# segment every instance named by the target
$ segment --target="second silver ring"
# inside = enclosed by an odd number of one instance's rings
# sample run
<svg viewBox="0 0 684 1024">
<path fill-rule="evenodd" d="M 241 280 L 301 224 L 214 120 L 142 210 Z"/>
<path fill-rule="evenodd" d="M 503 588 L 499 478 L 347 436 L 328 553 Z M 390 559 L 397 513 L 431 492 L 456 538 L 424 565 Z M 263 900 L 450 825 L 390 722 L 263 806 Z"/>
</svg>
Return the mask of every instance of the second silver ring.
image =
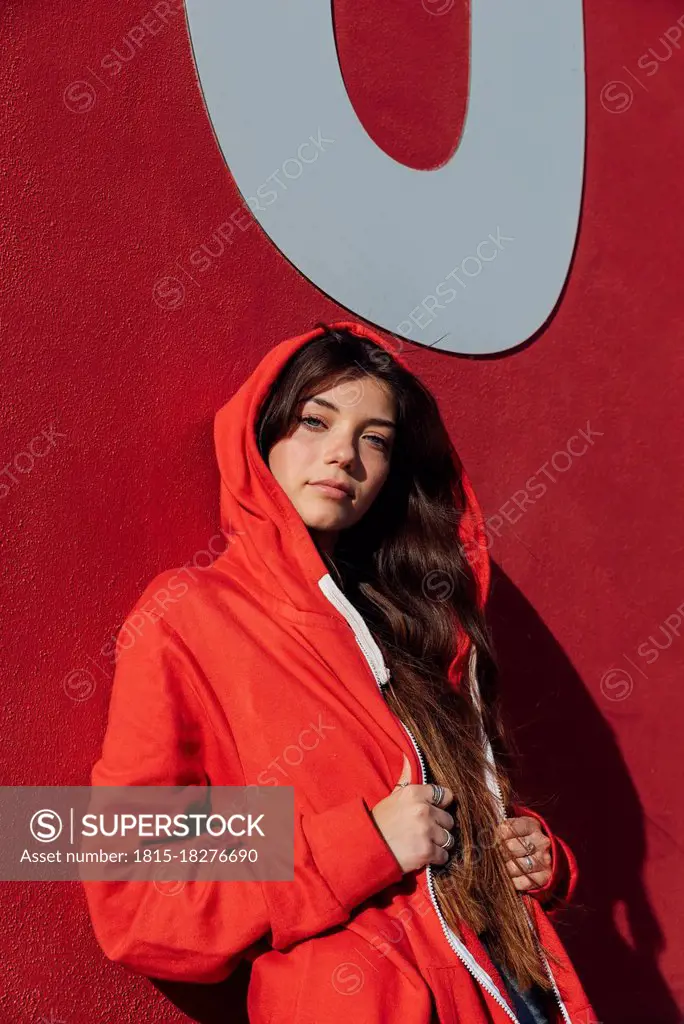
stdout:
<svg viewBox="0 0 684 1024">
<path fill-rule="evenodd" d="M 446 843 L 438 844 L 441 848 L 448 850 L 452 848 L 455 844 L 455 840 L 452 834 L 447 829 L 440 825 L 446 833 L 447 837 Z"/>
</svg>

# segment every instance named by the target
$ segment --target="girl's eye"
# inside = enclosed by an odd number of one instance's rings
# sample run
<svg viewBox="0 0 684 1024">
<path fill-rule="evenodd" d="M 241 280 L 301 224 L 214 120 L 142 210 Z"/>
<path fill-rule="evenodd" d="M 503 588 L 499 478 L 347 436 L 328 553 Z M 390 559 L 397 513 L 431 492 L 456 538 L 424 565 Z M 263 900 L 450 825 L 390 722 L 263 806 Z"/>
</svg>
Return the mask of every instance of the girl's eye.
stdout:
<svg viewBox="0 0 684 1024">
<path fill-rule="evenodd" d="M 324 423 L 324 421 L 318 417 L 313 415 L 305 415 L 298 417 L 299 422 L 303 423 L 308 420 L 309 421 L 313 421 L 319 424 Z"/>
<path fill-rule="evenodd" d="M 307 421 L 312 421 L 316 424 L 321 424 L 325 425 L 325 423 L 321 418 L 311 414 L 298 417 L 299 422 L 308 426 Z M 384 450 L 388 449 L 388 443 L 385 438 L 378 435 L 372 435 L 367 435 L 374 441 L 379 442 L 379 446 Z M 310 426 L 309 429 L 313 429 Z"/>
</svg>

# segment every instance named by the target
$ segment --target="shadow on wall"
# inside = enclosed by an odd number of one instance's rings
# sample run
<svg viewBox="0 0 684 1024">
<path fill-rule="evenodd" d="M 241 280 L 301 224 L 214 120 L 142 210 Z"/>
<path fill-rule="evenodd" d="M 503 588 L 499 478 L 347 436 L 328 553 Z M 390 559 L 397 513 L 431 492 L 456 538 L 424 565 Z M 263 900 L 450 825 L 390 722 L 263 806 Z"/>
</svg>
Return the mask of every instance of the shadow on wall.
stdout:
<svg viewBox="0 0 684 1024">
<path fill-rule="evenodd" d="M 682 1013 L 657 966 L 666 939 L 649 904 L 642 877 L 646 853 L 646 815 L 608 720 L 554 638 L 510 580 L 494 566 L 488 610 L 500 667 L 504 717 L 520 753 L 520 777 L 515 780 L 526 805 L 541 812 L 553 829 L 569 843 L 578 861 L 580 877 L 573 905 L 554 921 L 600 1020 L 618 1024 L 682 1024 Z M 620 934 L 613 918 L 619 904 L 633 944 Z"/>
<path fill-rule="evenodd" d="M 492 587 L 488 608 L 500 664 L 504 714 L 520 753 L 520 776 L 516 781 L 525 803 L 541 812 L 555 831 L 569 842 L 579 862 L 580 879 L 573 907 L 555 918 L 556 927 L 572 958 L 600 1020 L 632 1024 L 681 1024 L 682 1015 L 656 963 L 665 940 L 648 902 L 641 878 L 646 851 L 645 814 L 610 726 L 562 650 L 522 594 L 494 565 Z M 248 1024 L 245 1001 L 251 966 L 245 960 L 227 980 L 213 986 L 154 980 L 155 986 L 189 1018 L 202 1024 L 223 1024 L 228 1014 L 232 1024 Z M 616 904 L 624 904 L 634 949 L 624 940 L 614 922 Z"/>
<path fill-rule="evenodd" d="M 207 985 L 151 979 L 155 985 L 173 1004 L 191 1019 L 202 1024 L 224 1024 L 228 1021 L 232 1024 L 250 1024 L 247 1012 L 247 993 L 251 969 L 251 964 L 244 959 L 226 980 L 216 984 Z"/>
</svg>

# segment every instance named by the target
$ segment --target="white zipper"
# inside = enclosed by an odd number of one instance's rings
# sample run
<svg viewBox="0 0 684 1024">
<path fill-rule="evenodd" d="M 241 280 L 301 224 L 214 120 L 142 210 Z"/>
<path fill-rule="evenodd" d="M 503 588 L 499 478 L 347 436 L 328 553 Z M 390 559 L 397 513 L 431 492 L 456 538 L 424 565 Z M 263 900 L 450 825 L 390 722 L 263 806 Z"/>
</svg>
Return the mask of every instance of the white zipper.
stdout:
<svg viewBox="0 0 684 1024">
<path fill-rule="evenodd" d="M 361 615 L 335 583 L 330 574 L 326 574 L 317 581 L 320 588 L 326 597 L 341 613 L 352 628 L 357 642 L 370 666 L 378 686 L 382 693 L 382 687 L 388 683 L 390 678 L 390 672 L 384 661 L 382 654 L 365 621 Z"/>
<path fill-rule="evenodd" d="M 389 682 L 390 674 L 379 649 L 363 618 L 334 582 L 331 575 L 327 574 L 319 580 L 319 586 L 325 595 L 344 616 L 352 628 L 358 644 L 367 660 L 381 693 L 383 686 Z M 467 968 L 504 1010 L 515 1024 L 519 1024 L 518 1019 L 505 1001 L 488 973 L 482 968 L 449 926 L 444 917 L 436 897 L 431 864 L 426 864 L 426 874 L 429 894 L 446 938 L 450 946 Z M 421 768 L 421 779 L 424 784 L 427 774 L 424 756 L 411 731 L 399 718 L 415 749 Z"/>
<path fill-rule="evenodd" d="M 426 878 L 431 899 L 446 938 L 451 947 L 474 976 L 496 1001 L 513 1021 L 519 1024 L 518 1019 L 503 998 L 493 980 L 472 955 L 467 948 L 449 926 L 439 905 L 435 888 L 433 874 L 433 865 L 429 862 L 426 866 Z M 411 730 L 400 720 L 413 744 L 420 761 L 421 769 L 421 780 L 424 785 L 427 775 L 424 757 Z"/>
<path fill-rule="evenodd" d="M 326 597 L 342 614 L 351 627 L 357 642 L 372 672 L 381 693 L 390 680 L 390 672 L 384 661 L 382 654 L 363 617 L 335 583 L 330 574 L 325 574 L 317 583 Z M 449 945 L 470 972 L 515 1023 L 519 1024 L 518 1019 L 506 1002 L 489 974 L 484 970 L 449 926 L 438 903 L 432 871 L 433 864 L 427 863 L 426 876 L 430 898 Z M 496 771 L 492 748 L 483 728 L 483 736 L 489 769 L 487 783 L 497 802 L 500 816 L 505 818 L 505 810 L 501 791 L 496 776 Z M 572 1023 L 561 997 L 548 961 L 539 948 L 537 941 L 538 950 L 552 984 L 561 1013 L 566 1024 Z M 479 712 L 481 714 L 481 700 L 475 672 L 476 649 L 472 644 L 469 665 L 472 692 Z M 416 752 L 421 768 L 421 782 L 425 784 L 427 773 L 425 758 L 412 732 L 402 720 L 398 719 L 409 737 Z M 534 931 L 529 912 L 525 905 L 530 928 Z"/>
</svg>

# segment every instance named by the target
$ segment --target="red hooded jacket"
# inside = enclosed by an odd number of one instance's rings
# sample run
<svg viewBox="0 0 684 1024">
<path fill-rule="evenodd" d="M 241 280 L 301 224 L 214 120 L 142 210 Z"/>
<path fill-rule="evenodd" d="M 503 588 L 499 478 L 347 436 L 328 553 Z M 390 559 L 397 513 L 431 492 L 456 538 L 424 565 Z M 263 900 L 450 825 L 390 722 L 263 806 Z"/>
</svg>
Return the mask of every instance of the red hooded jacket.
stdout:
<svg viewBox="0 0 684 1024">
<path fill-rule="evenodd" d="M 155 978 L 211 983 L 225 979 L 244 956 L 252 961 L 247 1010 L 254 1024 L 342 1024 L 351 1017 L 367 1024 L 427 1024 L 437 1016 L 443 1024 L 498 1024 L 517 1019 L 502 979 L 476 934 L 463 923 L 463 942 L 449 928 L 438 905 L 430 865 L 405 875 L 369 811 L 393 790 L 406 754 L 412 767 L 411 782 L 425 782 L 424 759 L 412 736 L 386 703 L 381 689 L 390 677 L 380 651 L 361 616 L 333 581 L 300 515 L 259 455 L 254 430 L 260 407 L 280 369 L 297 349 L 322 332 L 319 328 L 274 346 L 215 418 L 214 436 L 221 481 L 221 525 L 229 545 L 209 567 L 192 572 L 165 570 L 149 582 L 117 635 L 117 660 L 102 754 L 92 770 L 92 786 L 285 785 L 295 788 L 294 881 L 189 881 L 171 898 L 148 881 L 83 881 L 95 935 L 107 958 Z M 552 876 L 546 885 L 523 897 L 546 948 L 561 961 L 553 970 L 556 1024 L 590 1024 L 595 1019 L 586 995 L 551 920 L 555 909 L 571 901 L 578 870 L 570 849 L 533 810 L 517 806 L 510 813 L 534 815 L 552 840 Z M 486 601 L 490 570 L 481 512 L 463 467 L 458 463 L 469 506 L 458 527 L 476 575 L 480 606 Z M 459 636 L 448 675 L 454 686 L 474 664 L 467 637 Z M 378 343 L 405 365 L 385 339 L 359 323 L 335 323 Z"/>
</svg>

